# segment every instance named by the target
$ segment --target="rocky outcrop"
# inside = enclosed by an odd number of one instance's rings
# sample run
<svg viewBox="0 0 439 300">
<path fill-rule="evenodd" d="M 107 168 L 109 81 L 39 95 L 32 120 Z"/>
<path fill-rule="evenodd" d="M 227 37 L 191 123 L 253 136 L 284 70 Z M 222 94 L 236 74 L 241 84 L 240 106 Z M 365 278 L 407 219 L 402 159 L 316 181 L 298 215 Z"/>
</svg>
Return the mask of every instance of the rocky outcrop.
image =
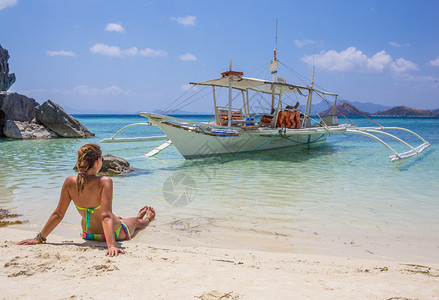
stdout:
<svg viewBox="0 0 439 300">
<path fill-rule="evenodd" d="M 48 99 L 46 102 L 39 106 L 35 110 L 35 114 L 37 121 L 41 123 L 61 137 L 76 138 L 83 137 L 87 137 L 94 136 L 94 134 L 88 131 L 88 129 L 84 126 L 76 119 L 68 114 L 62 107 Z"/>
<path fill-rule="evenodd" d="M 7 120 L 5 125 L 3 131 L 5 135 L 10 138 L 21 139 L 28 139 L 53 138 L 58 136 L 55 133 L 49 130 L 44 126 L 40 124 L 33 122 L 24 122 L 11 120 Z"/>
<path fill-rule="evenodd" d="M 4 92 L 0 92 L 0 108 L 5 114 L 5 120 L 25 121 L 29 122 L 35 119 L 35 108 L 39 105 L 33 98 L 29 98 L 25 96 L 16 93 Z"/>
<path fill-rule="evenodd" d="M 115 156 L 111 154 L 107 154 L 103 155 L 103 163 L 100 171 L 99 172 L 100 175 L 116 175 L 127 174 L 135 171 L 130 168 L 130 163 L 126 160 L 122 158 Z M 77 171 L 78 171 L 77 166 L 74 166 L 73 169 Z"/>
<path fill-rule="evenodd" d="M 328 109 L 324 111 L 319 113 L 320 116 L 329 116 L 333 115 L 340 116 L 344 115 L 345 116 L 357 116 L 370 115 L 369 113 L 365 112 L 363 112 L 358 109 L 353 105 L 347 102 L 344 102 L 336 104 L 336 109 L 334 110 L 332 106 Z"/>
<path fill-rule="evenodd" d="M 103 164 L 101 169 L 99 173 L 105 175 L 123 174 L 127 174 L 131 172 L 130 165 L 128 161 L 122 158 L 115 156 L 111 154 L 107 154 L 103 155 Z"/>
<path fill-rule="evenodd" d="M 374 116 L 393 116 L 412 117 L 438 117 L 439 113 L 432 111 L 427 110 L 415 109 L 405 106 L 398 106 L 384 111 L 380 111 L 375 113 Z"/>
<path fill-rule="evenodd" d="M 0 137 L 6 136 L 12 138 L 47 138 L 59 136 L 60 137 L 69 137 L 74 138 L 95 136 L 90 132 L 77 120 L 71 116 L 60 106 L 49 100 L 40 106 L 34 99 L 15 93 L 6 92 L 15 81 L 15 74 L 9 74 L 9 64 L 8 66 L 9 52 L 0 45 Z"/>
<path fill-rule="evenodd" d="M 10 56 L 9 55 L 8 51 L 5 49 L 0 45 L 0 91 L 7 91 L 15 81 L 16 80 L 15 75 L 14 73 L 10 74 L 9 73 L 9 66 L 8 61 Z"/>
<path fill-rule="evenodd" d="M 67 137 L 78 138 L 95 136 L 77 120 L 71 116 L 60 106 L 49 100 L 40 106 L 34 99 L 16 93 L 4 92 L 0 92 L 0 137 L 6 136 L 12 138 L 36 138 Z"/>
</svg>

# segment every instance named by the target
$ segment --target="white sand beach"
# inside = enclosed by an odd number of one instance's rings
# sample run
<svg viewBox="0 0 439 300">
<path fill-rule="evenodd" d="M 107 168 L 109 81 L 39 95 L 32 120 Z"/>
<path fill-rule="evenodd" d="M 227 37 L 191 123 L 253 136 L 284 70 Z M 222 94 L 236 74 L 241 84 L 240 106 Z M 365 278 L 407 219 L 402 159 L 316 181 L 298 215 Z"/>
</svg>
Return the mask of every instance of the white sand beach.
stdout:
<svg viewBox="0 0 439 300">
<path fill-rule="evenodd" d="M 0 229 L 1 266 L 0 281 L 1 299 L 102 299 L 109 298 L 130 299 L 134 298 L 147 299 L 345 299 L 433 299 L 439 297 L 439 263 L 417 265 L 412 262 L 384 259 L 367 259 L 342 256 L 338 257 L 295 253 L 281 253 L 202 247 L 165 246 L 158 242 L 145 243 L 134 240 L 121 242 L 126 254 L 111 258 L 105 256 L 105 243 L 83 241 L 79 237 L 67 240 L 55 232 L 49 236 L 48 244 L 32 246 L 19 246 L 14 243 L 29 236 L 30 232 L 15 226 Z M 150 229 L 151 241 L 155 234 Z"/>
</svg>

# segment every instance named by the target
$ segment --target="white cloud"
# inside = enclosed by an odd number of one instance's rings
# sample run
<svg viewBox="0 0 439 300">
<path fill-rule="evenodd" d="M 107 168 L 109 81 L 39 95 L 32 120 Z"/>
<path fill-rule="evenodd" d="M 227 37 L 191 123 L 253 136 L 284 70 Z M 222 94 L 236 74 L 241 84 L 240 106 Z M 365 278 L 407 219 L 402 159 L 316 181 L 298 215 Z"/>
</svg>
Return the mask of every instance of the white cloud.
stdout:
<svg viewBox="0 0 439 300">
<path fill-rule="evenodd" d="M 121 56 L 121 50 L 119 47 L 115 46 L 106 45 L 102 43 L 97 43 L 99 44 L 94 44 L 90 49 L 91 52 L 97 54 L 111 56 Z"/>
<path fill-rule="evenodd" d="M 105 28 L 106 31 L 115 32 L 124 32 L 124 29 L 121 24 L 115 23 L 108 23 Z"/>
<path fill-rule="evenodd" d="M 311 65 L 314 63 L 317 67 L 333 71 L 347 72 L 356 71 L 363 71 L 381 72 L 388 69 L 395 73 L 400 73 L 418 69 L 417 65 L 407 60 L 400 58 L 394 61 L 390 55 L 384 51 L 379 52 L 371 57 L 367 57 L 362 51 L 357 49 L 354 47 L 350 47 L 345 50 L 338 52 L 334 50 L 323 51 L 318 54 L 303 57 L 302 60 L 306 63 Z"/>
<path fill-rule="evenodd" d="M 435 59 L 430 61 L 429 64 L 433 66 L 438 66 L 439 68 L 439 56 Z"/>
<path fill-rule="evenodd" d="M 58 51 L 48 51 L 45 53 L 49 56 L 67 56 L 74 57 L 77 55 L 73 52 L 71 51 L 67 51 L 62 50 Z"/>
<path fill-rule="evenodd" d="M 301 40 L 294 40 L 294 44 L 295 42 L 296 46 L 301 47 L 306 46 L 304 45 L 315 44 L 316 42 L 316 41 L 305 39 Z"/>
<path fill-rule="evenodd" d="M 390 64 L 390 67 L 393 72 L 398 73 L 404 73 L 411 70 L 415 71 L 418 70 L 418 66 L 412 62 L 409 61 L 404 59 L 405 58 L 400 58 Z"/>
<path fill-rule="evenodd" d="M 92 53 L 103 55 L 120 57 L 125 56 L 137 56 L 152 57 L 167 56 L 167 52 L 163 50 L 157 50 L 149 48 L 141 49 L 140 50 L 136 47 L 132 47 L 127 49 L 121 49 L 116 46 L 106 45 L 102 43 L 98 43 L 89 48 Z"/>
<path fill-rule="evenodd" d="M 18 4 L 18 0 L 0 0 L 0 10 L 2 10 L 8 7 L 11 7 Z"/>
<path fill-rule="evenodd" d="M 163 56 L 167 56 L 167 52 L 163 50 L 155 50 L 150 48 L 146 48 L 144 49 L 139 51 L 139 53 L 141 56 L 152 57 Z"/>
<path fill-rule="evenodd" d="M 409 43 L 403 44 L 405 45 L 401 44 L 400 44 L 396 42 L 391 41 L 388 44 L 391 46 L 398 48 L 411 46 L 410 45 Z"/>
<path fill-rule="evenodd" d="M 195 61 L 197 60 L 196 56 L 190 53 L 188 53 L 181 55 L 179 58 L 180 60 L 185 61 Z"/>
<path fill-rule="evenodd" d="M 73 90 L 74 93 L 82 95 L 91 95 L 95 96 L 102 95 L 107 95 L 124 94 L 126 95 L 131 94 L 131 90 L 124 90 L 121 88 L 117 86 L 112 86 L 104 88 L 91 88 L 85 85 L 76 86 Z"/>
<path fill-rule="evenodd" d="M 195 16 L 188 16 L 190 15 L 183 17 L 171 17 L 170 19 L 173 21 L 175 21 L 187 27 L 190 26 L 195 26 L 196 21 L 197 17 Z"/>
<path fill-rule="evenodd" d="M 126 49 L 121 51 L 123 55 L 130 56 L 136 56 L 140 55 L 141 56 L 150 57 L 167 56 L 167 52 L 163 50 L 156 50 L 149 48 L 142 49 L 140 50 L 136 47 L 131 47 L 133 48 Z"/>
<path fill-rule="evenodd" d="M 128 89 L 126 90 L 114 85 L 109 87 L 101 88 L 97 88 L 89 87 L 85 85 L 80 85 L 70 89 L 55 89 L 57 88 L 51 89 L 35 89 L 19 91 L 24 94 L 37 95 L 45 97 L 52 97 L 49 95 L 60 95 L 62 96 L 81 95 L 103 96 L 108 95 L 136 95 L 132 91 Z"/>
<path fill-rule="evenodd" d="M 385 69 L 388 64 L 392 62 L 392 60 L 391 56 L 384 51 L 382 51 L 377 53 L 371 58 L 367 58 L 367 56 L 363 54 L 365 59 L 367 69 L 372 70 L 377 72 L 381 72 Z M 360 52 L 362 51 L 357 50 Z"/>
</svg>

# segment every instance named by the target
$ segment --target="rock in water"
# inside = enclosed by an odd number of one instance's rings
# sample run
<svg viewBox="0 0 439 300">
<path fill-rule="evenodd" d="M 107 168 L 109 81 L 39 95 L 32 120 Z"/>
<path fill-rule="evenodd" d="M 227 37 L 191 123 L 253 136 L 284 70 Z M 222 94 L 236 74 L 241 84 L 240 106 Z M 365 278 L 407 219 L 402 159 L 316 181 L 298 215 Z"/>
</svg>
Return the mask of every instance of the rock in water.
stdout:
<svg viewBox="0 0 439 300">
<path fill-rule="evenodd" d="M 131 168 L 130 170 L 130 165 L 128 161 L 122 158 L 115 156 L 111 154 L 107 154 L 103 155 L 103 164 L 101 170 L 98 172 L 101 174 L 106 174 L 110 175 L 119 174 L 126 174 L 132 172 Z"/>
<path fill-rule="evenodd" d="M 33 99 L 20 94 L 8 92 L 0 92 L 0 109 L 4 112 L 6 121 L 7 120 L 26 121 L 31 122 L 35 117 L 35 109 L 39 104 Z"/>
<path fill-rule="evenodd" d="M 87 128 L 81 124 L 78 120 L 71 116 L 60 106 L 56 104 L 50 100 L 48 100 L 39 106 L 35 110 L 35 115 L 37 120 L 48 128 L 54 132 L 59 136 L 64 137 L 76 138 L 81 137 L 87 137 L 94 136 L 94 133 L 89 132 Z"/>
<path fill-rule="evenodd" d="M 15 81 L 16 80 L 15 75 L 14 73 L 10 74 L 9 73 L 9 66 L 8 61 L 10 56 L 9 55 L 8 51 L 5 49 L 0 45 L 0 91 L 7 91 L 12 85 Z"/>
<path fill-rule="evenodd" d="M 32 122 L 24 122 L 11 120 L 7 120 L 3 130 L 5 135 L 10 138 L 21 139 L 49 138 L 58 137 L 55 133 L 49 130 L 42 125 Z"/>
</svg>

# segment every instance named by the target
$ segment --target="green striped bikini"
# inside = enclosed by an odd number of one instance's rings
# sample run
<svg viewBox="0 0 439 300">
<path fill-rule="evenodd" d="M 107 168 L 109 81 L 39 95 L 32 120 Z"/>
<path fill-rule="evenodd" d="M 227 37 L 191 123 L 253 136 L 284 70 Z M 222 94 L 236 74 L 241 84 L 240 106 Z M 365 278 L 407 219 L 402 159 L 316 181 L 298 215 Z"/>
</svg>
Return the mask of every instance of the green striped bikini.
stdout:
<svg viewBox="0 0 439 300">
<path fill-rule="evenodd" d="M 105 236 L 102 232 L 102 234 L 99 233 L 97 234 L 87 232 L 89 231 L 90 218 L 92 213 L 96 210 L 102 207 L 100 205 L 94 208 L 83 208 L 75 205 L 78 210 L 85 210 L 86 212 L 86 232 L 82 228 L 81 231 L 81 236 L 83 239 L 101 241 L 106 241 Z M 121 228 L 123 228 L 124 232 L 126 233 L 127 239 L 131 239 L 131 236 L 128 227 L 122 222 L 121 221 L 121 225 L 115 232 L 115 239 L 116 241 L 120 233 Z"/>
</svg>

